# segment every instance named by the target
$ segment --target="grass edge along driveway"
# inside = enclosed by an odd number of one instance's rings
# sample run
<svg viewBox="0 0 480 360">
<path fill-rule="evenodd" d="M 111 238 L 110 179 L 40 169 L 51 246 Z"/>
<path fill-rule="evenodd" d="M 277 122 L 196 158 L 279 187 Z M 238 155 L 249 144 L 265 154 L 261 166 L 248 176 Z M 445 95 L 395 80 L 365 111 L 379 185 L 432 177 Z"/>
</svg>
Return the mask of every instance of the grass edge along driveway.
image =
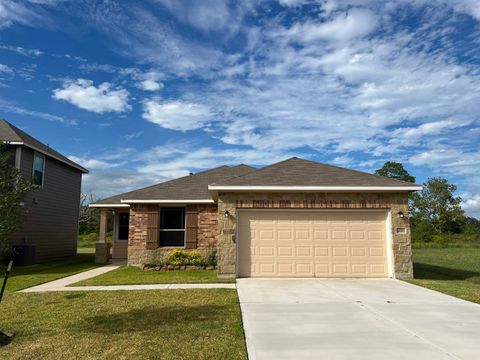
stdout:
<svg viewBox="0 0 480 360">
<path fill-rule="evenodd" d="M 238 298 L 235 289 L 190 289 L 186 290 L 133 291 L 55 292 L 37 294 L 9 293 L 0 309 L 0 323 L 4 331 L 15 332 L 16 336 L 11 344 L 0 349 L 0 358 L 5 359 L 128 359 L 132 358 L 185 359 L 247 359 L 243 329 Z"/>
<path fill-rule="evenodd" d="M 411 283 L 450 295 L 469 301 L 480 304 L 480 248 L 476 247 L 449 247 L 445 248 L 436 248 L 413 249 L 414 273 L 414 279 L 406 280 Z"/>
<path fill-rule="evenodd" d="M 217 272 L 212 270 L 188 270 L 166 271 L 141 271 L 138 267 L 130 266 L 123 266 L 117 269 L 90 279 L 81 281 L 69 286 L 97 286 L 120 285 L 168 284 L 189 283 L 235 283 L 235 278 L 218 277 Z"/>
</svg>

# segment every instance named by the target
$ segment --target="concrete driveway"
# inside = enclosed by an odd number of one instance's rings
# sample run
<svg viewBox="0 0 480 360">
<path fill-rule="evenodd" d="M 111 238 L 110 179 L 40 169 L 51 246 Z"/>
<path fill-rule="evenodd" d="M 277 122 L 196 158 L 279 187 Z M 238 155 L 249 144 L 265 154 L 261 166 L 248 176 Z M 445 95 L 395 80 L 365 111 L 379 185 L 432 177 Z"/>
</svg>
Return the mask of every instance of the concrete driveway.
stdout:
<svg viewBox="0 0 480 360">
<path fill-rule="evenodd" d="M 409 359 L 480 359 L 480 305 L 475 304 L 400 281 L 387 279 L 363 280 L 307 279 L 239 279 L 237 284 L 250 360 L 277 359 L 356 359 Z"/>
</svg>

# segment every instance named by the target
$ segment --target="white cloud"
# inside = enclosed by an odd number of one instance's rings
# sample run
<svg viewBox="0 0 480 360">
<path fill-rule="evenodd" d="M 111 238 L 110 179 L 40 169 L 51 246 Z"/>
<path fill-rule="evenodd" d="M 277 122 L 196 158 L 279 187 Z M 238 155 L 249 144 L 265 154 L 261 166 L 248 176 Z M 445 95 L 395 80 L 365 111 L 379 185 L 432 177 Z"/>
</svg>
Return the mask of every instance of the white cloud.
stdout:
<svg viewBox="0 0 480 360">
<path fill-rule="evenodd" d="M 124 148 L 114 149 L 103 155 L 96 153 L 92 156 L 87 154 L 77 157 L 69 157 L 94 171 L 82 178 L 82 192 L 93 192 L 99 198 L 105 197 L 176 178 L 223 165 L 237 165 L 241 163 L 252 165 L 264 165 L 283 160 L 290 157 L 302 154 L 272 150 L 260 151 L 238 147 L 221 150 L 209 146 L 200 146 L 196 143 L 186 142 L 179 142 L 175 143 L 169 143 L 142 151 L 130 148 Z M 122 162 L 121 166 L 117 165 Z"/>
<path fill-rule="evenodd" d="M 43 112 L 29 110 L 18 106 L 2 99 L 0 99 L 0 110 L 3 111 L 20 115 L 25 115 L 30 117 L 43 119 L 49 121 L 58 122 L 63 123 L 67 125 L 77 125 L 77 122 L 74 120 L 65 119 L 64 117 Z"/>
<path fill-rule="evenodd" d="M 124 163 L 120 162 L 109 162 L 97 159 L 88 158 L 84 158 L 75 156 L 69 156 L 68 158 L 73 161 L 81 165 L 90 170 L 106 169 L 109 168 L 118 167 L 122 165 L 124 165 Z"/>
<path fill-rule="evenodd" d="M 38 49 L 29 49 L 18 46 L 5 45 L 1 44 L 0 44 L 0 48 L 1 50 L 5 50 L 15 52 L 22 55 L 27 56 L 35 57 L 40 56 L 44 54 L 44 52 Z"/>
<path fill-rule="evenodd" d="M 10 67 L 6 65 L 2 64 L 0 64 L 0 73 L 5 73 L 9 74 L 13 73 L 13 69 Z"/>
<path fill-rule="evenodd" d="M 164 87 L 163 83 L 159 81 L 162 77 L 162 75 L 156 72 L 152 71 L 143 74 L 139 74 L 135 77 L 138 79 L 137 86 L 138 87 L 143 90 L 148 91 L 157 91 L 163 88 Z"/>
<path fill-rule="evenodd" d="M 339 14 L 329 21 L 321 22 L 315 22 L 311 21 L 301 24 L 297 24 L 288 30 L 287 35 L 296 37 L 299 40 L 306 43 L 319 40 L 326 40 L 334 42 L 344 42 L 364 37 L 372 32 L 377 27 L 377 16 L 371 11 L 364 9 L 352 8 L 348 12 Z"/>
<path fill-rule="evenodd" d="M 163 101 L 158 98 L 154 98 L 144 102 L 142 117 L 146 120 L 165 128 L 183 131 L 196 129 L 200 128 L 211 120 L 213 114 L 208 107 L 202 104 L 178 101 Z"/>
<path fill-rule="evenodd" d="M 476 194 L 467 198 L 463 198 L 462 204 L 462 208 L 467 214 L 468 215 L 473 216 L 477 218 L 480 218 L 480 194 Z"/>
<path fill-rule="evenodd" d="M 136 132 L 125 135 L 125 140 L 129 141 L 135 138 L 137 138 L 143 135 L 144 131 L 139 131 L 137 132 Z"/>
<path fill-rule="evenodd" d="M 195 1 L 157 0 L 155 2 L 160 4 L 161 8 L 169 10 L 172 15 L 182 22 L 204 31 L 221 31 L 230 34 L 232 34 L 238 31 L 244 15 L 249 8 L 249 4 L 247 1 L 241 2 L 231 2 L 223 0 Z"/>
<path fill-rule="evenodd" d="M 443 176 L 455 176 L 476 175 L 480 166 L 480 152 L 477 148 L 476 151 L 466 151 L 461 148 L 457 149 L 445 146 L 418 153 L 410 157 L 408 162 L 416 166 L 426 166 L 432 169 L 433 174 L 439 174 Z M 466 181 L 474 181 L 470 178 L 467 178 Z"/>
<path fill-rule="evenodd" d="M 53 91 L 53 98 L 66 101 L 82 109 L 98 113 L 113 112 L 124 112 L 129 110 L 132 108 L 128 103 L 129 94 L 127 90 L 119 88 L 112 88 L 111 84 L 106 82 L 101 84 L 97 87 L 93 85 L 93 81 L 84 79 L 78 79 L 75 81 L 65 81 L 62 87 Z"/>
</svg>

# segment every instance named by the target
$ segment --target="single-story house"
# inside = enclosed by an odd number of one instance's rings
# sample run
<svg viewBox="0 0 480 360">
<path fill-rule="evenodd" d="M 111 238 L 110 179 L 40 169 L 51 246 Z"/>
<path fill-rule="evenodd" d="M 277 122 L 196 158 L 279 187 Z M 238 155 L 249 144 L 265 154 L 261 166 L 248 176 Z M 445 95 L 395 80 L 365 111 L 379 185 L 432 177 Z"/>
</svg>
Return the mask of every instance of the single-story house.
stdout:
<svg viewBox="0 0 480 360">
<path fill-rule="evenodd" d="M 98 259 L 107 256 L 108 246 L 105 242 L 106 211 L 115 212 L 115 225 L 113 241 L 113 258 L 126 258 L 131 266 L 152 261 L 159 254 L 171 248 L 197 249 L 206 251 L 217 249 L 219 274 L 240 277 L 385 277 L 408 278 L 413 276 L 407 199 L 410 192 L 422 189 L 419 185 L 294 157 L 259 169 L 245 165 L 223 166 L 101 200 L 90 206 L 101 208 L 101 242 L 97 247 Z"/>
<path fill-rule="evenodd" d="M 29 247 L 34 255 L 33 261 L 40 262 L 57 258 L 76 255 L 77 251 L 78 229 L 79 214 L 82 174 L 87 174 L 88 170 L 18 128 L 5 120 L 0 119 L 0 142 L 6 143 L 12 152 L 12 163 L 24 178 L 33 183 L 35 187 L 26 197 L 23 204 L 26 210 L 26 219 L 22 226 L 10 239 L 13 245 L 20 245 L 24 248 Z M 20 258 L 15 262 L 20 263 Z"/>
</svg>

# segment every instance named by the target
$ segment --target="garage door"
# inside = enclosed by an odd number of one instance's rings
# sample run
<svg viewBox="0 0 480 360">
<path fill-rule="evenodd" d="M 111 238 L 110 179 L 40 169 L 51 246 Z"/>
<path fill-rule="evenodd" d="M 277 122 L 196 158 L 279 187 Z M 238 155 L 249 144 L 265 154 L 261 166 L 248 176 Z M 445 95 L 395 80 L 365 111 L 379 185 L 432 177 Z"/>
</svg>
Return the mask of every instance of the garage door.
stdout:
<svg viewBox="0 0 480 360">
<path fill-rule="evenodd" d="M 238 228 L 238 277 L 388 277 L 386 229 L 386 211 L 304 211 L 300 210 L 256 211 L 239 211 Z"/>
</svg>

